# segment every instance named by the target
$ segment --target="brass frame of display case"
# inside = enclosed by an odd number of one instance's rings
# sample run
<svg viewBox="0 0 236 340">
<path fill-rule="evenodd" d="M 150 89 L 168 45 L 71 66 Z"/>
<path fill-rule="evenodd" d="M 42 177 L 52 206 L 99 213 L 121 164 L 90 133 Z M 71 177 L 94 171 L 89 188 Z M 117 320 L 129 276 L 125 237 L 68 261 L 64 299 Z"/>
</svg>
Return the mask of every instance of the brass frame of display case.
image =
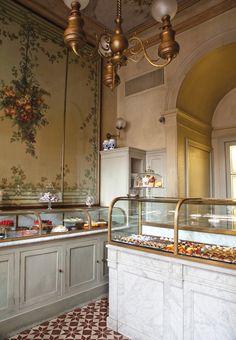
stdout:
<svg viewBox="0 0 236 340">
<path fill-rule="evenodd" d="M 211 204 L 220 205 L 236 205 L 236 200 L 230 199 L 201 198 L 174 198 L 166 197 L 168 198 L 160 197 L 153 198 L 135 197 L 115 197 L 112 201 L 109 207 L 108 218 L 108 243 L 112 245 L 145 252 L 178 259 L 190 261 L 213 266 L 236 270 L 236 265 L 234 264 L 221 261 L 200 258 L 194 257 L 190 255 L 183 255 L 178 253 L 178 236 L 179 226 L 178 228 L 179 212 L 181 207 L 186 201 L 190 204 L 196 203 L 200 203 L 206 205 L 213 205 Z M 112 241 L 111 236 L 112 210 L 114 206 L 117 201 L 131 201 L 151 203 L 154 202 L 160 202 L 164 199 L 166 203 L 172 203 L 174 200 L 177 204 L 175 209 L 174 220 L 174 224 L 173 228 L 174 232 L 174 253 L 164 252 L 157 249 L 151 248 L 147 248 L 139 246 Z M 222 230 L 221 234 L 232 235 L 236 236 L 236 231 Z M 138 228 L 140 231 L 140 224 L 143 218 L 139 216 L 138 219 Z M 196 231 L 200 231 L 190 227 L 189 228 L 184 230 Z M 204 232 L 208 232 L 207 228 L 203 228 Z M 216 235 L 217 233 L 217 229 L 214 229 Z"/>
</svg>

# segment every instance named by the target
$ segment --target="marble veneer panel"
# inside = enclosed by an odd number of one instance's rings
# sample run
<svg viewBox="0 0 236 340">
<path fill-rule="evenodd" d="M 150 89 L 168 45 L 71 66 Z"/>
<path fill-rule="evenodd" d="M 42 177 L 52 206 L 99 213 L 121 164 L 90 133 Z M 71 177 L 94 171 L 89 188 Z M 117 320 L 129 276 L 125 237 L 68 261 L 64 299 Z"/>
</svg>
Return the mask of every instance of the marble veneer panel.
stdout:
<svg viewBox="0 0 236 340">
<path fill-rule="evenodd" d="M 109 327 L 135 340 L 196 340 L 236 340 L 236 274 L 235 270 L 206 265 L 133 250 L 109 245 L 108 250 L 108 261 L 110 272 L 110 310 L 108 320 Z"/>
</svg>

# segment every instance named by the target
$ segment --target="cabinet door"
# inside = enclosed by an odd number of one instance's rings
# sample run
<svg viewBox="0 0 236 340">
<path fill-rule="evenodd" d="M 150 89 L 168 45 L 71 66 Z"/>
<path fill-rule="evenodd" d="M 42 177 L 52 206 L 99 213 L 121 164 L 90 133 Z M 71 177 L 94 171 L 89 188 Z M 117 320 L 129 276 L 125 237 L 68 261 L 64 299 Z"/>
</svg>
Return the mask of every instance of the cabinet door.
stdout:
<svg viewBox="0 0 236 340">
<path fill-rule="evenodd" d="M 98 239 L 92 239 L 90 240 L 83 240 L 77 241 L 67 246 L 66 255 L 66 291 L 71 293 L 80 291 L 88 289 L 96 285 L 98 281 L 98 267 L 99 263 L 98 252 Z"/>
<path fill-rule="evenodd" d="M 47 248 L 24 251 L 20 253 L 20 304 L 21 308 L 27 307 L 34 304 L 42 304 L 50 301 L 61 295 L 61 289 L 62 271 L 61 267 L 62 259 L 62 249 L 59 247 L 49 247 Z"/>
<path fill-rule="evenodd" d="M 0 319 L 1 319 L 12 311 L 14 307 L 14 254 L 5 254 L 1 255 L 0 256 Z"/>
<path fill-rule="evenodd" d="M 100 242 L 101 262 L 101 269 L 100 273 L 102 282 L 107 282 L 108 280 L 108 268 L 107 261 L 108 253 L 106 245 L 108 244 L 107 235 L 102 237 L 101 238 Z"/>
</svg>

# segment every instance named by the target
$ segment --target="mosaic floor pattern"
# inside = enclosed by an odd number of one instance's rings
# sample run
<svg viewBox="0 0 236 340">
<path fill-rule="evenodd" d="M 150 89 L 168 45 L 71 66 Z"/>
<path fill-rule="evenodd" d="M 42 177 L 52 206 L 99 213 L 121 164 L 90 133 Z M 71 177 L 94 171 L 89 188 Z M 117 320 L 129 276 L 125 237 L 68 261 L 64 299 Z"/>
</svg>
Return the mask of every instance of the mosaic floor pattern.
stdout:
<svg viewBox="0 0 236 340">
<path fill-rule="evenodd" d="M 30 339 L 39 340 L 80 340 L 127 340 L 129 339 L 111 330 L 106 327 L 106 320 L 108 312 L 108 299 L 105 297 L 96 301 L 61 315 L 54 319 L 41 323 L 41 324 L 12 337 L 8 340 L 32 340 Z"/>
</svg>

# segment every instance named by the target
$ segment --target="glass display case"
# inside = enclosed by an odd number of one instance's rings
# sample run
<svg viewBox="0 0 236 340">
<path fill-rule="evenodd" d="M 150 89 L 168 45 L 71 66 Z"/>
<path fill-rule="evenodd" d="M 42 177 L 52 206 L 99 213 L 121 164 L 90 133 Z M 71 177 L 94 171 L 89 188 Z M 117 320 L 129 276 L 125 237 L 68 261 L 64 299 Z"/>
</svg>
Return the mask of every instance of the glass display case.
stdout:
<svg viewBox="0 0 236 340">
<path fill-rule="evenodd" d="M 121 197 L 115 199 L 111 205 L 109 217 L 109 242 L 112 244 L 118 244 L 122 246 L 135 247 L 142 250 L 156 251 L 160 254 L 174 256 L 176 257 L 218 264 L 236 264 L 236 200 L 225 200 L 194 198 L 179 199 L 171 198 L 139 198 Z M 120 211 L 116 208 L 121 208 L 126 215 L 126 220 L 124 224 L 116 218 Z"/>
<path fill-rule="evenodd" d="M 107 228 L 108 222 L 108 207 L 92 207 L 90 208 L 63 208 L 39 210 L 24 210 L 0 211 L 0 242 L 7 240 L 8 241 L 29 237 L 38 237 L 48 235 L 55 235 L 55 233 L 64 233 L 77 232 L 87 230 Z M 122 218 L 124 224 L 125 213 L 121 211 L 117 214 L 118 218 Z"/>
</svg>

